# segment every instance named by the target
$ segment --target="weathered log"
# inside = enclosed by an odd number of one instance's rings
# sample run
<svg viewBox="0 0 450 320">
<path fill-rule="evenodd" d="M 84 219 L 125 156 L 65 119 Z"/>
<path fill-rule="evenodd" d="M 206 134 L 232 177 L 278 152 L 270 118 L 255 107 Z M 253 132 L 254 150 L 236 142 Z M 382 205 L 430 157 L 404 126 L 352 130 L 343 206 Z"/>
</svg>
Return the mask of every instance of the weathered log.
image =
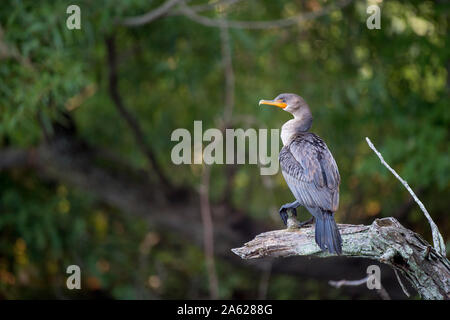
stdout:
<svg viewBox="0 0 450 320">
<path fill-rule="evenodd" d="M 450 263 L 448 259 L 440 254 L 418 234 L 402 226 L 395 218 L 390 217 L 375 220 L 370 226 L 341 224 L 338 225 L 343 241 L 343 251 L 342 256 L 368 258 L 384 263 L 401 272 L 424 299 L 450 299 Z M 293 227 L 282 230 L 275 230 L 259 234 L 249 242 L 245 243 L 243 247 L 232 249 L 232 251 L 243 259 L 251 259 L 269 257 L 308 256 L 327 257 L 332 255 L 327 252 L 321 251 L 314 239 L 314 228 L 310 226 L 299 229 Z M 294 218 L 290 216 L 288 225 L 294 225 Z"/>
</svg>

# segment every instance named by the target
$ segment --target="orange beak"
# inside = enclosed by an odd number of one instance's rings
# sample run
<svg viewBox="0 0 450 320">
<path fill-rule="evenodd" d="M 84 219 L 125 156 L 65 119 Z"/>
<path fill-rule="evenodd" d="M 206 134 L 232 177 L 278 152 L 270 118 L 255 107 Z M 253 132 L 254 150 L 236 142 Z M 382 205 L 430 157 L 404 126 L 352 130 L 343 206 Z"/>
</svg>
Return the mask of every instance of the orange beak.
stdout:
<svg viewBox="0 0 450 320">
<path fill-rule="evenodd" d="M 259 105 L 263 105 L 261 104 L 268 105 L 273 105 L 283 109 L 287 107 L 287 104 L 285 103 L 281 100 L 275 100 L 277 101 L 271 100 L 260 100 L 259 103 Z"/>
</svg>

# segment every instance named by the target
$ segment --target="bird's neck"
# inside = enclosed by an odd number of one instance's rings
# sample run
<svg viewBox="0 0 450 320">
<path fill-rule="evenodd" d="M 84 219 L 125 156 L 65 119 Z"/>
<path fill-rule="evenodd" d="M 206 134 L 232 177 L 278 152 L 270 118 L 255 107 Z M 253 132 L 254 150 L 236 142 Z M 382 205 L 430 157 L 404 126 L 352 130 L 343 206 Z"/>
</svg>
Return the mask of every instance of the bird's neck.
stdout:
<svg viewBox="0 0 450 320">
<path fill-rule="evenodd" d="M 287 145 L 290 141 L 296 134 L 308 131 L 311 127 L 313 118 L 308 106 L 303 106 L 302 108 L 293 113 L 294 119 L 289 120 L 282 126 L 281 133 L 281 137 L 283 145 Z"/>
</svg>

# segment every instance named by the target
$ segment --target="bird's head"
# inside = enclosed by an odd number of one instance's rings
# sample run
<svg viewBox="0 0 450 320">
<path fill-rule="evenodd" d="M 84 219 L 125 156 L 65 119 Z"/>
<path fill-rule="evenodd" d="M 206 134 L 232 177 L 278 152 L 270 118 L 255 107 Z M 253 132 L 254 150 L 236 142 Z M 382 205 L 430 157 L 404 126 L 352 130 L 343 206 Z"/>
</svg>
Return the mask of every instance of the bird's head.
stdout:
<svg viewBox="0 0 450 320">
<path fill-rule="evenodd" d="M 303 98 L 298 95 L 291 93 L 283 93 L 278 95 L 275 99 L 271 100 L 260 100 L 258 105 L 273 105 L 282 108 L 283 110 L 295 115 L 300 112 L 304 107 L 308 108 L 307 104 Z"/>
</svg>

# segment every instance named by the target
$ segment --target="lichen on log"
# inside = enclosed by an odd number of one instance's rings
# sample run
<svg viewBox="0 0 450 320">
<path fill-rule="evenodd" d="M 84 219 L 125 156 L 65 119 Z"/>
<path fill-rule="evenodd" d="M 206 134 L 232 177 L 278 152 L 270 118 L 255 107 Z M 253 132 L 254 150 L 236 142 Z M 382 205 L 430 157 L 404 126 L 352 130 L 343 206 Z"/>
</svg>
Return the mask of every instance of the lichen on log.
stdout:
<svg viewBox="0 0 450 320">
<path fill-rule="evenodd" d="M 360 257 L 372 259 L 384 263 L 401 272 L 404 276 L 424 299 L 450 299 L 450 263 L 448 259 L 440 254 L 426 241 L 418 234 L 402 226 L 394 217 L 375 219 L 371 225 L 358 225 L 338 224 L 343 241 L 342 248 L 342 256 L 351 257 Z M 321 251 L 315 242 L 313 226 L 299 228 L 292 228 L 271 231 L 259 234 L 252 240 L 246 243 L 242 247 L 233 249 L 232 252 L 244 259 L 253 259 L 267 257 L 307 256 L 326 257 L 333 256 L 329 253 Z"/>
</svg>

